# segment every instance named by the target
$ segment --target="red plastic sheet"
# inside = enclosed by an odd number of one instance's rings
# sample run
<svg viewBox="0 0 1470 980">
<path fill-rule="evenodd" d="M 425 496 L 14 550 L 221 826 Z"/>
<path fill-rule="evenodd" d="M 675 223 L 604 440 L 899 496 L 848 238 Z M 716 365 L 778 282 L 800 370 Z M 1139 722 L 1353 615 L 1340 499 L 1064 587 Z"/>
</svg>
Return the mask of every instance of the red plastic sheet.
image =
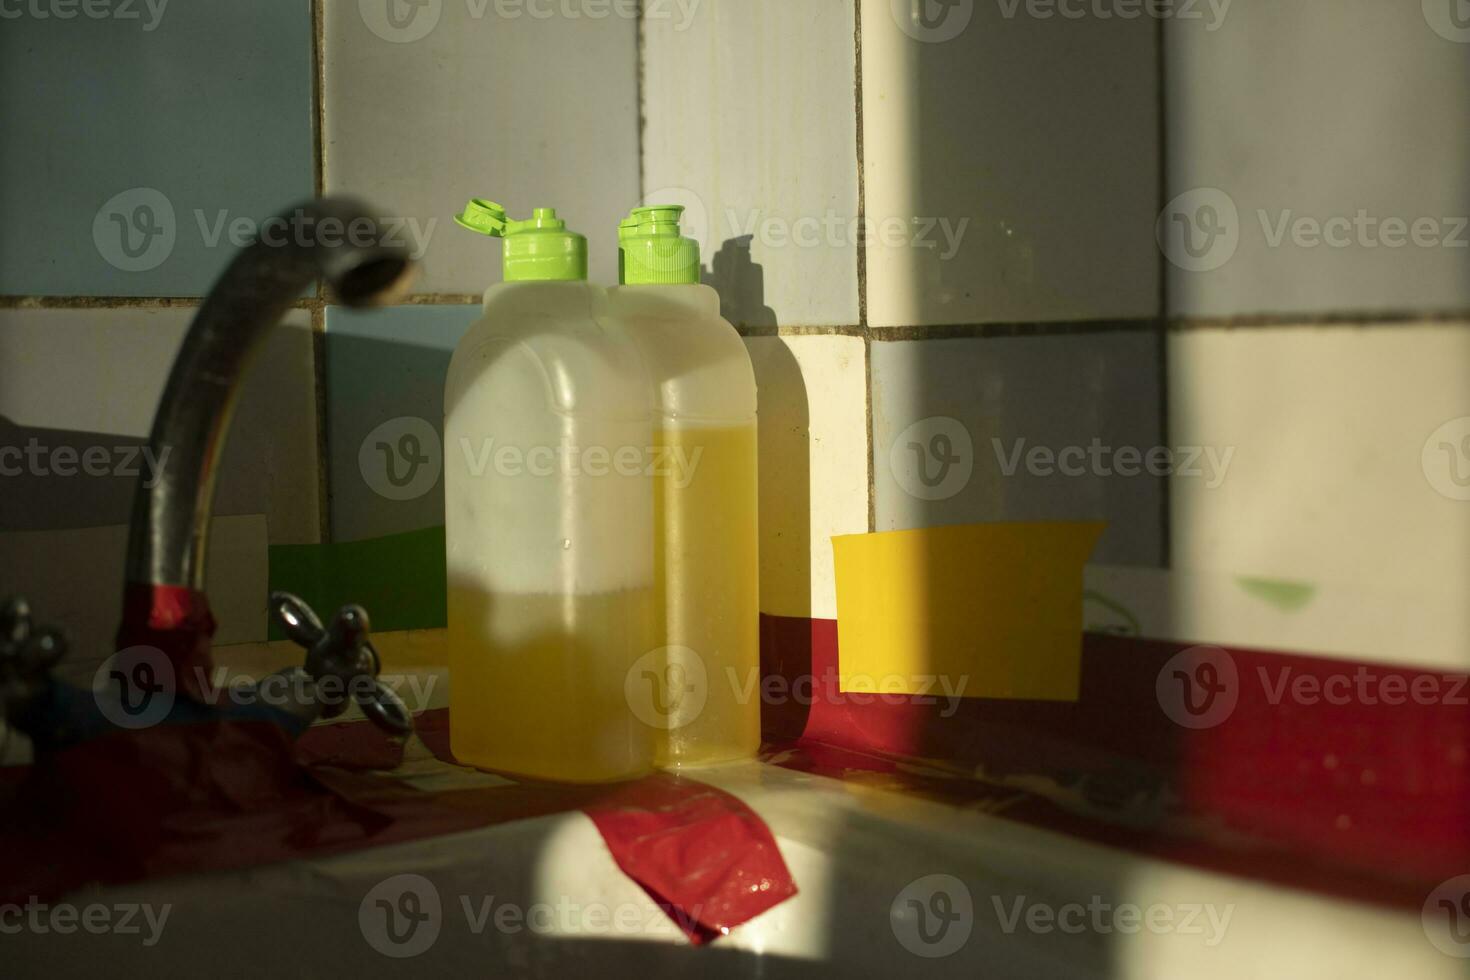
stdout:
<svg viewBox="0 0 1470 980">
<path fill-rule="evenodd" d="M 696 945 L 717 937 L 795 894 L 797 889 L 765 822 L 735 797 L 692 780 L 663 775 L 631 784 L 613 798 L 585 808 L 620 868 L 652 897 Z"/>
<path fill-rule="evenodd" d="M 592 819 L 619 868 L 640 885 L 694 944 L 706 943 L 794 895 L 798 891 L 770 830 L 755 812 L 734 796 L 693 779 L 658 772 L 641 780 L 604 787 L 577 787 L 532 783 L 522 784 L 524 792 L 577 793 L 581 798 L 576 805 Z M 450 763 L 447 711 L 426 712 L 418 721 L 418 736 L 442 760 Z"/>
<path fill-rule="evenodd" d="M 90 883 L 114 884 L 157 876 L 231 869 L 313 855 L 340 853 L 581 809 L 594 821 L 618 866 L 648 892 L 695 944 L 717 937 L 796 893 L 796 888 L 775 841 L 759 816 L 735 797 L 694 780 L 663 774 L 608 787 L 525 782 L 431 793 L 418 790 L 391 775 L 402 759 L 402 745 L 364 721 L 314 728 L 293 746 L 276 726 L 260 722 L 223 721 L 196 725 L 164 725 L 101 737 L 53 756 L 21 778 L 0 783 L 13 796 L 0 804 L 0 852 L 8 855 L 0 902 L 53 898 Z M 447 711 L 422 714 L 417 721 L 425 743 L 447 764 Z"/>
<path fill-rule="evenodd" d="M 619 867 L 649 893 L 695 944 L 713 939 L 796 893 L 796 888 L 768 827 L 737 798 L 695 781 L 662 774 L 610 788 L 525 783 L 469 791 L 422 793 L 386 775 L 402 761 L 402 745 L 365 722 L 313 728 L 294 747 L 270 724 L 224 721 L 207 725 L 165 726 L 111 735 L 58 754 L 19 790 L 19 806 L 7 807 L 0 842 L 7 852 L 26 855 L 12 880 L 16 896 L 52 894 L 92 881 L 119 882 L 155 875 L 212 870 L 409 840 L 583 807 L 593 820 Z M 197 679 L 208 676 L 215 623 L 205 595 L 186 588 L 129 583 L 117 647 L 150 646 L 165 652 L 174 670 L 168 687 L 202 701 Z M 447 712 L 437 710 L 417 718 L 418 734 L 440 760 L 450 764 Z"/>
</svg>

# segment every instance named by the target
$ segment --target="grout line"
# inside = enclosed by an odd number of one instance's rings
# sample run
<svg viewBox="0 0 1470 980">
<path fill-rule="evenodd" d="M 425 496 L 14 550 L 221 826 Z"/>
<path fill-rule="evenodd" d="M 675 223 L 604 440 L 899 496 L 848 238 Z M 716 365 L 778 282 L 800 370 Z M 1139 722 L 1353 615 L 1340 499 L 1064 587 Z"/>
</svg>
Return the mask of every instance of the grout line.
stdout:
<svg viewBox="0 0 1470 980">
<path fill-rule="evenodd" d="M 856 274 L 858 297 L 858 327 L 864 343 L 864 436 L 865 452 L 867 529 L 870 534 L 877 530 L 876 509 L 876 466 L 873 429 L 874 397 L 872 362 L 872 336 L 868 326 L 868 284 L 866 248 L 863 242 L 866 219 L 865 141 L 863 92 L 863 69 L 862 0 L 854 0 L 854 92 L 856 168 L 857 188 L 856 217 L 860 235 L 855 250 Z"/>
<path fill-rule="evenodd" d="M 0 296 L 0 310 L 11 309 L 119 309 L 128 308 L 151 309 L 194 308 L 202 305 L 204 297 L 55 296 Z M 401 300 L 395 305 L 408 306 L 442 305 L 447 306 L 476 305 L 482 302 L 483 296 L 477 293 L 425 293 L 412 295 Z M 321 295 L 298 298 L 291 304 L 291 308 L 312 310 L 338 305 L 320 283 Z M 831 328 L 856 330 L 858 328 Z"/>
<path fill-rule="evenodd" d="M 324 0 L 312 0 L 311 6 L 312 26 L 312 78 L 313 138 L 312 142 L 313 162 L 313 197 L 320 198 L 325 195 L 325 57 Z M 325 299 L 325 283 L 319 278 L 315 284 L 317 299 Z"/>
<path fill-rule="evenodd" d="M 317 450 L 315 459 L 318 515 L 317 523 L 319 544 L 330 542 L 332 505 L 330 484 L 329 419 L 330 407 L 326 368 L 327 345 L 325 314 L 328 295 L 325 280 L 319 276 L 315 283 L 316 303 L 312 309 L 313 378 Z M 313 196 L 319 198 L 325 196 L 325 25 L 324 0 L 311 0 L 312 34 L 312 114 Z"/>
<path fill-rule="evenodd" d="M 417 306 L 440 305 L 450 306 L 461 305 L 477 305 L 483 302 L 483 293 L 427 293 L 411 295 L 399 301 L 398 305 Z"/>
<path fill-rule="evenodd" d="M 866 209 L 865 146 L 863 92 L 862 11 L 863 0 L 854 0 L 855 19 L 854 40 L 855 51 L 854 71 L 855 85 L 854 96 L 855 114 L 857 197 L 856 219 L 859 230 L 859 241 L 855 249 L 857 270 L 859 326 L 866 328 L 868 324 L 867 272 L 866 249 L 862 243 L 865 237 Z"/>
<path fill-rule="evenodd" d="M 201 297 L 107 297 L 85 296 L 0 296 L 0 309 L 106 309 L 129 308 L 186 308 L 200 305 Z"/>
<path fill-rule="evenodd" d="M 1156 82 L 1158 89 L 1156 133 L 1159 172 L 1155 215 L 1161 215 L 1169 199 L 1169 145 L 1167 69 L 1167 50 L 1168 34 L 1165 18 L 1158 18 L 1155 25 L 1156 37 Z M 1167 327 L 1161 321 L 1159 330 L 1157 372 L 1160 445 L 1172 445 L 1169 438 L 1171 413 L 1168 362 Z M 1172 567 L 1173 535 L 1172 481 L 1164 480 L 1162 488 L 1159 519 L 1161 527 L 1159 566 L 1166 569 Z M 1162 319 L 1168 317 L 1170 309 L 1170 268 L 1162 249 L 1158 249 L 1156 259 L 1159 277 L 1157 314 Z"/>
<path fill-rule="evenodd" d="M 1166 86 L 1166 34 L 1164 18 L 1158 18 L 1155 25 L 1156 41 L 1155 66 L 1158 95 L 1156 102 L 1157 115 L 1155 128 L 1159 169 L 1157 182 L 1155 218 L 1158 219 L 1169 199 L 1169 159 L 1167 118 L 1168 106 L 1168 94 Z M 1158 268 L 1157 311 L 1159 317 L 1164 318 L 1169 315 L 1170 307 L 1169 280 L 1171 267 L 1165 256 L 1162 248 L 1153 249 Z"/>
<path fill-rule="evenodd" d="M 329 413 L 330 409 L 326 361 L 327 338 L 325 324 L 325 307 L 319 306 L 312 310 L 313 381 L 315 396 L 315 424 L 317 444 L 317 477 L 318 537 L 319 543 L 331 542 L 331 499 L 329 465 Z"/>
<path fill-rule="evenodd" d="M 1198 330 L 1266 329 L 1356 327 L 1386 327 L 1398 325 L 1470 326 L 1470 310 L 1462 311 L 1422 312 L 1337 313 L 1316 315 L 1249 315 L 1214 318 L 1132 319 L 959 324 L 894 327 L 869 327 L 866 332 L 878 341 L 889 342 L 953 339 L 1043 336 L 1162 330 L 1168 332 L 1184 332 Z"/>
<path fill-rule="evenodd" d="M 1175 332 L 1209 329 L 1254 329 L 1304 327 L 1319 328 L 1352 326 L 1365 327 L 1399 325 L 1428 325 L 1461 326 L 1470 324 L 1470 309 L 1460 310 L 1416 311 L 1350 311 L 1315 314 L 1258 314 L 1217 317 L 1172 317 L 1167 322 L 1168 328 Z"/>
<path fill-rule="evenodd" d="M 864 422 L 867 465 L 867 528 L 870 534 L 877 531 L 876 494 L 876 470 L 874 424 L 874 399 L 872 349 L 873 339 L 870 333 L 865 330 L 863 339 L 864 343 L 864 363 L 866 399 Z"/>
<path fill-rule="evenodd" d="M 870 336 L 874 341 L 889 342 L 974 338 L 1041 336 L 1152 330 L 1164 327 L 1170 332 L 1205 330 L 1362 327 L 1417 325 L 1457 327 L 1470 325 L 1470 309 L 1430 311 L 1342 312 L 1319 314 L 1257 314 L 1220 317 L 1177 317 L 1165 321 L 1149 318 L 1098 320 L 951 324 L 865 328 L 860 325 L 739 326 L 735 329 L 743 336 Z M 72 296 L 0 296 L 0 310 L 65 309 L 89 310 L 197 308 L 204 297 Z M 467 306 L 481 303 L 480 293 L 427 293 L 411 295 L 399 301 L 398 306 Z M 336 305 L 324 296 L 299 298 L 290 305 L 294 309 L 316 310 Z"/>
<path fill-rule="evenodd" d="M 866 331 L 875 341 L 889 342 L 978 338 L 991 338 L 1111 333 L 1160 329 L 1161 321 L 1155 318 L 1038 322 L 949 324 L 943 325 L 895 327 L 871 327 Z"/>
<path fill-rule="evenodd" d="M 117 296 L 0 296 L 0 309 L 157 309 L 196 308 L 202 304 L 204 297 L 139 297 Z M 309 297 L 296 300 L 292 304 L 292 309 L 312 309 L 318 300 Z"/>
<path fill-rule="evenodd" d="M 647 42 L 646 31 L 645 6 L 643 0 L 639 0 L 637 10 L 635 48 L 636 63 L 635 82 L 636 143 L 637 195 L 638 203 L 642 205 L 645 192 L 645 176 L 644 167 L 647 120 L 645 97 L 646 89 L 646 48 Z"/>
<path fill-rule="evenodd" d="M 743 337 L 829 336 L 839 336 L 862 337 L 866 333 L 861 326 L 796 325 L 774 326 L 747 326 L 735 325 L 737 332 Z"/>
</svg>

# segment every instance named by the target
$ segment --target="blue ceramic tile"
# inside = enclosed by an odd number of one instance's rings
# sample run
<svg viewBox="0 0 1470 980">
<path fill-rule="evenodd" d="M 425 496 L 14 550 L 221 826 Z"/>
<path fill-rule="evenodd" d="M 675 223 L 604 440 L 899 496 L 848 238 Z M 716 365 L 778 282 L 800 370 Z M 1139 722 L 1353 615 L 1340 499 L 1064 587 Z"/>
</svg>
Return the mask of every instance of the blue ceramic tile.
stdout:
<svg viewBox="0 0 1470 980">
<path fill-rule="evenodd" d="M 1106 521 L 1109 525 L 1091 559 L 1102 564 L 1158 565 L 1163 558 L 1164 477 L 1148 472 L 1141 459 L 1162 442 L 1161 345 L 1154 333 L 1101 331 L 1087 334 L 873 343 L 872 347 L 874 471 L 878 531 L 988 521 Z"/>
<path fill-rule="evenodd" d="M 143 0 L 93 5 L 26 5 L 0 32 L 0 177 L 0 293 L 14 295 L 201 295 L 237 249 L 230 235 L 309 197 L 313 187 L 310 0 L 240 3 L 235 0 Z M 58 6 L 73 16 L 58 19 Z"/>
<path fill-rule="evenodd" d="M 478 306 L 405 306 L 366 314 L 332 307 L 327 312 L 326 364 L 327 374 L 329 477 L 332 540 L 357 540 L 441 525 L 443 521 L 442 448 L 444 382 L 452 352 L 464 332 L 479 316 Z"/>
</svg>

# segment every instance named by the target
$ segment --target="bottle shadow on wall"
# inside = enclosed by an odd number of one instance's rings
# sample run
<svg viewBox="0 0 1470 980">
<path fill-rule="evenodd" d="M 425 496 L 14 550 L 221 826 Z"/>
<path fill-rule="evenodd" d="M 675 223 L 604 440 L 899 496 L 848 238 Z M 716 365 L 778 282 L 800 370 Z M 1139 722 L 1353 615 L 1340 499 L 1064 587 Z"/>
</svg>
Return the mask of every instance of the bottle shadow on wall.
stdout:
<svg viewBox="0 0 1470 980">
<path fill-rule="evenodd" d="M 794 679 L 812 674 L 810 408 L 802 370 L 788 343 L 778 335 L 779 325 L 775 311 L 765 303 L 764 269 L 752 259 L 752 235 L 724 240 L 700 278 L 720 295 L 722 316 L 739 330 L 749 352 L 758 388 L 758 459 L 761 676 Z M 762 730 L 764 739 L 800 737 L 805 728 L 809 707 L 791 698 L 762 698 Z"/>
<path fill-rule="evenodd" d="M 774 310 L 764 304 L 764 268 L 753 261 L 751 250 L 753 236 L 746 235 L 726 240 L 711 258 L 710 267 L 701 271 L 701 282 L 715 289 L 720 296 L 722 316 L 747 336 L 756 331 L 767 330 L 774 332 L 778 325 Z"/>
</svg>

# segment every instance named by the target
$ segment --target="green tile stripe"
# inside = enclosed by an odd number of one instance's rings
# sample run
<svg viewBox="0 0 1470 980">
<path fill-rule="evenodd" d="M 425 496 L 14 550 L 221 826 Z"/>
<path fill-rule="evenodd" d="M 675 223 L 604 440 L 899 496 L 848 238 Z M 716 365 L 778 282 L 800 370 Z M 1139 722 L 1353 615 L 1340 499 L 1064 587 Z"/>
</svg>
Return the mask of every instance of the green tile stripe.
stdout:
<svg viewBox="0 0 1470 980">
<path fill-rule="evenodd" d="M 346 603 L 358 603 L 368 611 L 373 632 L 445 627 L 446 621 L 445 531 L 442 526 L 373 539 L 317 545 L 274 545 L 269 548 L 269 588 L 291 592 L 306 600 L 324 620 Z M 274 621 L 269 629 L 272 640 L 285 638 Z"/>
</svg>

